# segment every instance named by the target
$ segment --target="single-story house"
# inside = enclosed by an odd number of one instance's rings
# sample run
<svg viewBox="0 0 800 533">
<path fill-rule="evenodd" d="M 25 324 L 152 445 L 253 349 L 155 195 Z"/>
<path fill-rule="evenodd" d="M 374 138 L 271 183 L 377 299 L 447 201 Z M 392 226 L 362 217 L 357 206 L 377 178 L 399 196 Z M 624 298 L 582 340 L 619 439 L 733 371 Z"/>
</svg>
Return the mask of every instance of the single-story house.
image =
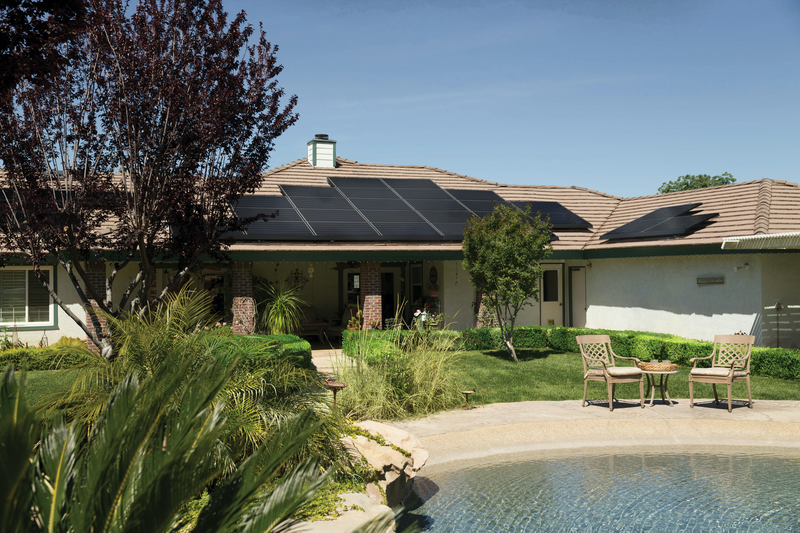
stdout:
<svg viewBox="0 0 800 533">
<path fill-rule="evenodd" d="M 324 325 L 342 317 L 348 306 L 360 305 L 366 322 L 382 328 L 403 301 L 405 320 L 419 307 L 445 314 L 454 329 L 474 328 L 480 300 L 462 266 L 461 230 L 468 216 L 485 214 L 499 200 L 550 214 L 554 225 L 553 253 L 546 261 L 539 301 L 522 311 L 517 324 L 564 325 L 663 332 L 703 340 L 740 331 L 755 335 L 759 345 L 800 348 L 800 285 L 795 278 L 800 266 L 800 187 L 794 183 L 767 179 L 696 190 L 633 198 L 622 198 L 579 187 L 500 184 L 425 166 L 366 164 L 337 156 L 336 142 L 320 134 L 307 143 L 307 156 L 264 173 L 261 187 L 235 207 L 242 215 L 278 211 L 278 217 L 254 224 L 231 248 L 232 267 L 209 267 L 198 280 L 232 311 L 236 330 L 245 333 L 253 328 L 253 283 L 262 280 L 302 285 L 302 297 L 313 305 L 313 321 Z M 22 265 L 0 269 L 0 325 L 17 327 L 21 339 L 34 343 L 46 334 L 51 342 L 63 335 L 83 337 L 82 331 L 25 277 L 29 268 Z M 64 301 L 79 302 L 64 274 L 50 267 Z M 99 276 L 106 274 L 104 263 L 86 265 Z M 163 282 L 168 281 L 169 268 L 163 269 Z M 24 299 L 24 315 L 18 308 Z"/>
</svg>

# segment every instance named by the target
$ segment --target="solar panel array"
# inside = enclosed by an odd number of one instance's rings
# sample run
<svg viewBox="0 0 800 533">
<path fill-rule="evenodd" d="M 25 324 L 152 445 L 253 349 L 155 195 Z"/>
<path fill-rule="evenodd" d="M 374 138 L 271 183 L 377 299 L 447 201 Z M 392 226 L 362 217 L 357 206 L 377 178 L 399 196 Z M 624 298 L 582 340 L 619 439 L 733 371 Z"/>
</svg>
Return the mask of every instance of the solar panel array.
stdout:
<svg viewBox="0 0 800 533">
<path fill-rule="evenodd" d="M 535 216 L 540 213 L 544 219 L 548 215 L 554 230 L 567 229 L 588 229 L 592 227 L 590 223 L 563 206 L 557 202 L 534 201 L 528 202 L 515 201 L 511 203 L 520 209 L 525 210 L 527 206 L 531 205 L 531 214 Z"/>
<path fill-rule="evenodd" d="M 463 227 L 472 215 L 483 216 L 493 211 L 495 203 L 510 205 L 493 191 L 444 190 L 431 180 L 413 179 L 378 179 L 337 177 L 328 179 L 330 187 L 280 185 L 282 197 L 252 195 L 244 196 L 234 208 L 238 217 L 249 217 L 261 213 L 278 215 L 265 221 L 259 221 L 249 226 L 246 232 L 234 235 L 239 240 L 328 241 L 460 241 L 463 237 Z M 556 202 L 540 202 L 553 213 L 582 220 Z"/>
<path fill-rule="evenodd" d="M 657 209 L 640 218 L 634 220 L 603 235 L 600 239 L 631 239 L 686 235 L 697 229 L 710 219 L 716 217 L 719 213 L 698 214 L 691 212 L 703 203 L 693 203 L 674 206 L 669 206 Z"/>
</svg>

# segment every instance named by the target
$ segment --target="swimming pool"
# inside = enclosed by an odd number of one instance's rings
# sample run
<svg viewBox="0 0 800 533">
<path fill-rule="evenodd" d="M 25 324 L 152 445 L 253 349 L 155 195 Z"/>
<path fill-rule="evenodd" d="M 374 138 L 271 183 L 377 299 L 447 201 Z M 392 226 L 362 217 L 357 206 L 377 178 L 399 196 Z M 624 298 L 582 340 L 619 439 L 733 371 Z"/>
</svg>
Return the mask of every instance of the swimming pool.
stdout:
<svg viewBox="0 0 800 533">
<path fill-rule="evenodd" d="M 634 451 L 578 456 L 518 459 L 449 470 L 422 471 L 414 485 L 423 505 L 411 511 L 409 518 L 418 519 L 425 532 L 608 532 L 800 532 L 800 457 L 761 452 L 757 453 L 697 452 L 667 448 L 667 453 Z"/>
</svg>

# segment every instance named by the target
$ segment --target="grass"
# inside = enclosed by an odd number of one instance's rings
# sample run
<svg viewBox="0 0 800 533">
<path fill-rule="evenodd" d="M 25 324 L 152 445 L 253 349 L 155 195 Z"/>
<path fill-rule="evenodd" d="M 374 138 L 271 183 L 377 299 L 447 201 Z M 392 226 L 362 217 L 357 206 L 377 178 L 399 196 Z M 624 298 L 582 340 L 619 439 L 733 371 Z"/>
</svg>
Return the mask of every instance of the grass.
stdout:
<svg viewBox="0 0 800 533">
<path fill-rule="evenodd" d="M 514 363 L 504 351 L 465 351 L 459 359 L 459 366 L 463 376 L 462 385 L 467 389 L 477 388 L 477 392 L 470 397 L 470 403 L 481 404 L 506 402 L 537 401 L 580 400 L 583 396 L 583 369 L 580 354 L 556 352 L 549 349 L 518 349 L 517 354 L 521 361 Z M 800 400 L 800 382 L 753 376 L 751 380 L 753 400 Z M 671 398 L 689 398 L 688 377 L 690 367 L 678 367 L 678 373 L 670 376 L 668 387 Z M 623 399 L 639 399 L 638 384 L 621 384 L 616 386 L 616 397 Z M 592 400 L 607 399 L 606 384 L 599 382 L 590 382 L 587 397 Z M 695 384 L 695 398 L 713 398 L 712 386 L 708 384 Z M 746 398 L 746 383 L 735 383 L 733 387 L 734 398 Z M 727 394 L 724 387 L 717 390 L 723 397 Z"/>
<path fill-rule="evenodd" d="M 68 390 L 72 384 L 68 376 L 66 376 L 59 371 L 27 371 L 27 400 L 31 406 L 34 406 L 45 398 L 55 393 L 62 393 Z"/>
</svg>

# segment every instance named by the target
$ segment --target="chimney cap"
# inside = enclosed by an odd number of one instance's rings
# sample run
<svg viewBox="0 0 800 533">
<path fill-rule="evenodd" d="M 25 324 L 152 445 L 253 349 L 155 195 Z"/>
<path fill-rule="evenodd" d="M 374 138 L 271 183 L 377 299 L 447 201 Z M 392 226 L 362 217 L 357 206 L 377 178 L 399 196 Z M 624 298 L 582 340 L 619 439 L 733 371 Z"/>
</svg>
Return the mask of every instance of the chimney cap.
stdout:
<svg viewBox="0 0 800 533">
<path fill-rule="evenodd" d="M 327 134 L 315 134 L 315 139 L 322 140 L 329 140 L 329 135 Z"/>
</svg>

